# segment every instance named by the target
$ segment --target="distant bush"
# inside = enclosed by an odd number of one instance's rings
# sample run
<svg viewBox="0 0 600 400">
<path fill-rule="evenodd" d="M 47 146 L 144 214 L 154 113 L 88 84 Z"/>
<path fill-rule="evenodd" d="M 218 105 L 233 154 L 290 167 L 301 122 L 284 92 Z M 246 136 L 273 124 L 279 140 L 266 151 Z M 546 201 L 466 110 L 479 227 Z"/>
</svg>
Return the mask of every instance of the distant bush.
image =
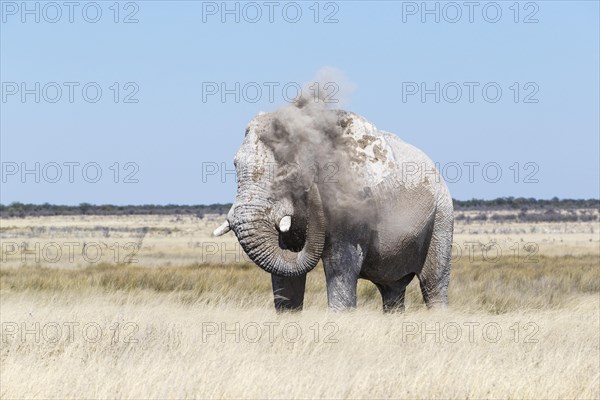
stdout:
<svg viewBox="0 0 600 400">
<path fill-rule="evenodd" d="M 481 212 L 475 216 L 472 217 L 471 220 L 478 221 L 485 221 L 488 219 L 488 215 L 486 213 L 482 212 Z"/>
<path fill-rule="evenodd" d="M 502 222 L 507 222 L 516 221 L 517 217 L 517 215 L 513 214 L 492 214 L 491 218 L 489 218 L 493 221 Z"/>
</svg>

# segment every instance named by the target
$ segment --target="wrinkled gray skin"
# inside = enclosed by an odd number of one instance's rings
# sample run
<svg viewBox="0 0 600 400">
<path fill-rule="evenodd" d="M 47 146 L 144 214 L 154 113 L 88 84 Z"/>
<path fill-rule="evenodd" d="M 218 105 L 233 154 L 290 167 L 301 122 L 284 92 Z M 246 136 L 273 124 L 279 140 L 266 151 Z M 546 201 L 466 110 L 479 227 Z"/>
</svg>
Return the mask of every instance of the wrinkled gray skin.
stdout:
<svg viewBox="0 0 600 400">
<path fill-rule="evenodd" d="M 223 225 L 214 232 L 217 236 L 232 229 L 246 253 L 260 267 L 271 274 L 276 310 L 300 310 L 303 304 L 306 275 L 322 259 L 325 273 L 329 308 L 335 310 L 355 309 L 357 300 L 357 279 L 371 280 L 381 292 L 384 311 L 404 311 L 405 286 L 417 275 L 426 306 L 447 305 L 453 223 L 453 207 L 451 197 L 433 162 L 419 150 L 389 133 L 378 130 L 361 116 L 346 111 L 329 111 L 335 113 L 336 126 L 326 133 L 322 147 L 333 144 L 333 155 L 338 171 L 324 160 L 314 160 L 326 172 L 307 180 L 304 167 L 301 179 L 285 178 L 281 164 L 295 162 L 294 154 L 307 154 L 298 149 L 285 153 L 277 145 L 286 139 L 272 133 L 277 126 L 276 113 L 261 113 L 249 123 L 244 141 L 235 157 L 238 186 L 237 197 Z M 291 227 L 284 226 L 284 216 L 291 216 Z M 311 152 L 318 154 L 317 147 Z"/>
</svg>

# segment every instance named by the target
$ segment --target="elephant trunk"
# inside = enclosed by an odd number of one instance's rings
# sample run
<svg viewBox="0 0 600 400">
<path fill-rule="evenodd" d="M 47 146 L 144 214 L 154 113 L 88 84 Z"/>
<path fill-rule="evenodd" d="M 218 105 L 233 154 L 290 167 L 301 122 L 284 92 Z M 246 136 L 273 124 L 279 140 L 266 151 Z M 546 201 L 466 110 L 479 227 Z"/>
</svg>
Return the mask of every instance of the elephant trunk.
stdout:
<svg viewBox="0 0 600 400">
<path fill-rule="evenodd" d="M 251 260 L 267 272 L 282 276 L 297 276 L 305 274 L 314 268 L 321 257 L 325 240 L 325 217 L 318 188 L 313 185 L 308 192 L 308 214 L 305 243 L 301 251 L 295 252 L 281 247 L 279 241 L 279 232 L 275 223 L 269 219 L 263 207 L 247 203 L 236 206 L 233 228 L 240 244 Z"/>
</svg>

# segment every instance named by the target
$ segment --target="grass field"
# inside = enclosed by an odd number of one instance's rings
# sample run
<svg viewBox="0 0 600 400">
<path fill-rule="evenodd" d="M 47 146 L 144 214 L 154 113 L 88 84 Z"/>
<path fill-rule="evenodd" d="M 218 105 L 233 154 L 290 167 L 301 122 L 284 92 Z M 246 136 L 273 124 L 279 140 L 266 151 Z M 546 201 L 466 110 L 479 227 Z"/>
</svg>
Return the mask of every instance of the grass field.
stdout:
<svg viewBox="0 0 600 400">
<path fill-rule="evenodd" d="M 379 294 L 370 282 L 360 281 L 358 311 L 338 314 L 327 312 L 324 279 L 321 265 L 309 274 L 304 312 L 280 315 L 273 311 L 269 275 L 246 261 L 232 234 L 216 241 L 209 233 L 219 223 L 217 217 L 199 218 L 174 216 L 100 217 L 96 216 L 9 219 L 1 221 L 0 318 L 3 327 L 0 348 L 0 397 L 5 398 L 524 398 L 600 398 L 600 228 L 597 222 L 517 224 L 485 223 L 457 224 L 449 309 L 432 311 L 424 309 L 416 280 L 408 289 L 406 314 L 382 315 Z"/>
</svg>

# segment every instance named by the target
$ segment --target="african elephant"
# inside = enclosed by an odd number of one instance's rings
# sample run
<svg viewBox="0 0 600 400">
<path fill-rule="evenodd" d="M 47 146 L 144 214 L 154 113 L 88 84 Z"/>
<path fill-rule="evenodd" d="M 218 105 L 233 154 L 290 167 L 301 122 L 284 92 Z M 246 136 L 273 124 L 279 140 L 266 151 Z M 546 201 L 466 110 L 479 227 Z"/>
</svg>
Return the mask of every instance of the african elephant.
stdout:
<svg viewBox="0 0 600 400">
<path fill-rule="evenodd" d="M 218 237 L 232 229 L 248 257 L 271 275 L 276 310 L 300 310 L 303 305 L 306 276 L 322 258 L 325 274 L 329 309 L 337 310 L 356 308 L 357 299 L 357 279 L 362 278 L 372 281 L 381 293 L 384 311 L 403 311 L 406 286 L 417 275 L 426 306 L 447 305 L 453 225 L 453 203 L 447 187 L 432 161 L 421 151 L 390 133 L 378 130 L 364 118 L 351 112 L 325 109 L 299 104 L 275 112 L 258 114 L 247 126 L 245 138 L 234 159 L 238 182 L 237 196 L 225 221 L 213 234 Z"/>
</svg>

